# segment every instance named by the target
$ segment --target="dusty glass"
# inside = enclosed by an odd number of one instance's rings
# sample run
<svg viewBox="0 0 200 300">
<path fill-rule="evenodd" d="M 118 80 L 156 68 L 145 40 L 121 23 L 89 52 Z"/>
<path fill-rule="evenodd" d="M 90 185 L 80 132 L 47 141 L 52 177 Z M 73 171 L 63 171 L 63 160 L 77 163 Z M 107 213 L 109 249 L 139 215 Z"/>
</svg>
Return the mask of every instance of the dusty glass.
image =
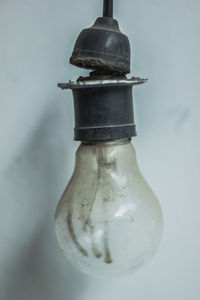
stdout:
<svg viewBox="0 0 200 300">
<path fill-rule="evenodd" d="M 76 154 L 76 163 L 73 175 L 58 205 L 55 218 L 56 232 L 57 237 L 60 248 L 64 255 L 79 269 L 85 273 L 98 277 L 115 276 L 131 273 L 150 259 L 157 250 L 160 240 L 162 229 L 162 215 L 160 206 L 154 194 L 143 177 L 138 167 L 134 148 L 132 144 L 129 140 L 121 140 L 114 142 L 104 142 L 92 144 L 81 144 Z"/>
</svg>

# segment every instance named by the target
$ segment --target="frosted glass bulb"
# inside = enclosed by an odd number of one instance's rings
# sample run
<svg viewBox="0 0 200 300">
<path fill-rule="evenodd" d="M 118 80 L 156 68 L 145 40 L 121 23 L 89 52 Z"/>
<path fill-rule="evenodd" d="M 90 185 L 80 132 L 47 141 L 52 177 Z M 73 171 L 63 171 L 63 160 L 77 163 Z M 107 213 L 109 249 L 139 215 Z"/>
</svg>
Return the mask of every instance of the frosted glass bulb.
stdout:
<svg viewBox="0 0 200 300">
<path fill-rule="evenodd" d="M 76 166 L 72 177 L 58 205 L 55 218 L 56 234 L 60 248 L 63 253 L 71 262 L 75 266 L 83 272 L 96 277 L 108 277 L 126 274 L 133 272 L 139 267 L 148 261 L 153 255 L 158 247 L 162 230 L 162 215 L 160 206 L 155 196 L 139 171 L 133 146 L 129 140 L 122 140 L 114 142 L 104 142 L 92 144 L 81 144 L 76 154 Z"/>
</svg>

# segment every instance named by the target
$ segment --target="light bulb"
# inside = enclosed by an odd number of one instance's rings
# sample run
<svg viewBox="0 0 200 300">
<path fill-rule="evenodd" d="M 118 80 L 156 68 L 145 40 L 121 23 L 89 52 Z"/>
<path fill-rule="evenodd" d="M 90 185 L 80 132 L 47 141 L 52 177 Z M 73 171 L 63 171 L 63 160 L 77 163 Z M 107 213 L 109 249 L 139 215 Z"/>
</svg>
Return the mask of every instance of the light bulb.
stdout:
<svg viewBox="0 0 200 300">
<path fill-rule="evenodd" d="M 70 62 L 71 64 L 93 71 L 86 77 L 80 76 L 77 80 L 57 84 L 62 89 L 73 91 L 75 120 L 74 139 L 82 142 L 76 154 L 76 163 L 73 175 L 59 203 L 56 211 L 55 222 L 57 239 L 62 252 L 80 271 L 96 277 L 112 277 L 131 273 L 148 261 L 152 257 L 159 245 L 162 229 L 162 215 L 160 206 L 155 196 L 141 174 L 137 164 L 135 152 L 130 139 L 136 136 L 136 125 L 134 121 L 134 115 L 132 91 L 133 86 L 142 84 L 147 81 L 138 77 L 127 78 L 126 74 L 130 73 L 131 60 L 131 51 L 128 37 L 121 32 L 117 20 L 113 18 L 113 0 L 103 0 L 103 17 L 97 18 L 94 24 L 89 28 L 82 30 L 75 43 Z"/>
<path fill-rule="evenodd" d="M 97 277 L 102 277 L 117 276 L 131 273 L 151 259 L 158 247 L 160 240 L 162 229 L 162 215 L 160 206 L 154 194 L 143 177 L 139 169 L 137 164 L 135 151 L 130 139 L 123 139 L 112 142 L 107 141 L 95 143 L 82 143 L 79 147 L 76 154 L 76 161 L 74 173 L 58 205 L 55 218 L 56 235 L 61 250 L 74 266 L 84 273 Z"/>
</svg>

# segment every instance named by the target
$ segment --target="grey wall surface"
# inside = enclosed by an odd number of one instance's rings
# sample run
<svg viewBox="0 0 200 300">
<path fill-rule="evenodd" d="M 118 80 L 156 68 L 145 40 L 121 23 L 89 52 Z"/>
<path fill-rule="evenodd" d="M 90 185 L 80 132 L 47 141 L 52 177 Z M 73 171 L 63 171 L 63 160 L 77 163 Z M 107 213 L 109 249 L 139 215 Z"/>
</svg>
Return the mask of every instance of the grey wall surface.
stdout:
<svg viewBox="0 0 200 300">
<path fill-rule="evenodd" d="M 58 201 L 73 171 L 75 151 L 79 143 L 73 141 L 73 109 L 71 92 L 61 92 L 56 86 L 57 82 L 67 81 L 88 73 L 67 64 L 75 40 L 82 27 L 88 27 L 101 12 L 102 1 L 86 0 L 56 0 L 0 0 L 0 191 L 0 300 L 173 300 L 198 300 L 200 296 L 200 240 L 199 236 L 200 218 L 200 141 L 199 137 L 200 127 L 199 117 L 200 103 L 199 99 L 200 55 L 200 2 L 196 0 L 134 0 L 115 0 L 115 17 L 119 19 L 122 29 L 130 38 L 133 51 L 132 74 L 150 78 L 148 83 L 135 89 L 135 108 L 138 136 L 134 141 L 141 170 L 160 200 L 163 209 L 165 225 L 162 243 L 156 257 L 138 272 L 128 277 L 106 281 L 99 281 L 83 275 L 73 268 L 60 253 L 57 247 L 54 232 L 54 212 Z"/>
</svg>

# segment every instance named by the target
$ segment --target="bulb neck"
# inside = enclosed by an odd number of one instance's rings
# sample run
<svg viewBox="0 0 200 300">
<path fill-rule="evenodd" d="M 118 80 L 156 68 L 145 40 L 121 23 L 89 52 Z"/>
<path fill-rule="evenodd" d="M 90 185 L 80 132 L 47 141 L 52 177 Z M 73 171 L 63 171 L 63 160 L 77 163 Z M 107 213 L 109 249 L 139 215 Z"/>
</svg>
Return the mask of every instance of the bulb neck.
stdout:
<svg viewBox="0 0 200 300">
<path fill-rule="evenodd" d="M 136 126 L 134 120 L 133 98 L 132 91 L 133 86 L 144 83 L 146 80 L 134 77 L 130 79 L 120 77 L 101 75 L 97 75 L 93 73 L 88 77 L 85 78 L 81 77 L 75 82 L 59 84 L 59 87 L 63 89 L 70 89 L 73 91 L 75 118 L 75 140 L 80 141 L 106 141 L 130 138 L 136 136 Z"/>
<path fill-rule="evenodd" d="M 121 145 L 126 144 L 131 142 L 131 138 L 125 138 L 121 139 L 111 140 L 97 141 L 99 140 L 95 141 L 82 141 L 81 144 L 86 145 L 102 145 L 104 146 L 109 145 L 107 146 Z"/>
</svg>

